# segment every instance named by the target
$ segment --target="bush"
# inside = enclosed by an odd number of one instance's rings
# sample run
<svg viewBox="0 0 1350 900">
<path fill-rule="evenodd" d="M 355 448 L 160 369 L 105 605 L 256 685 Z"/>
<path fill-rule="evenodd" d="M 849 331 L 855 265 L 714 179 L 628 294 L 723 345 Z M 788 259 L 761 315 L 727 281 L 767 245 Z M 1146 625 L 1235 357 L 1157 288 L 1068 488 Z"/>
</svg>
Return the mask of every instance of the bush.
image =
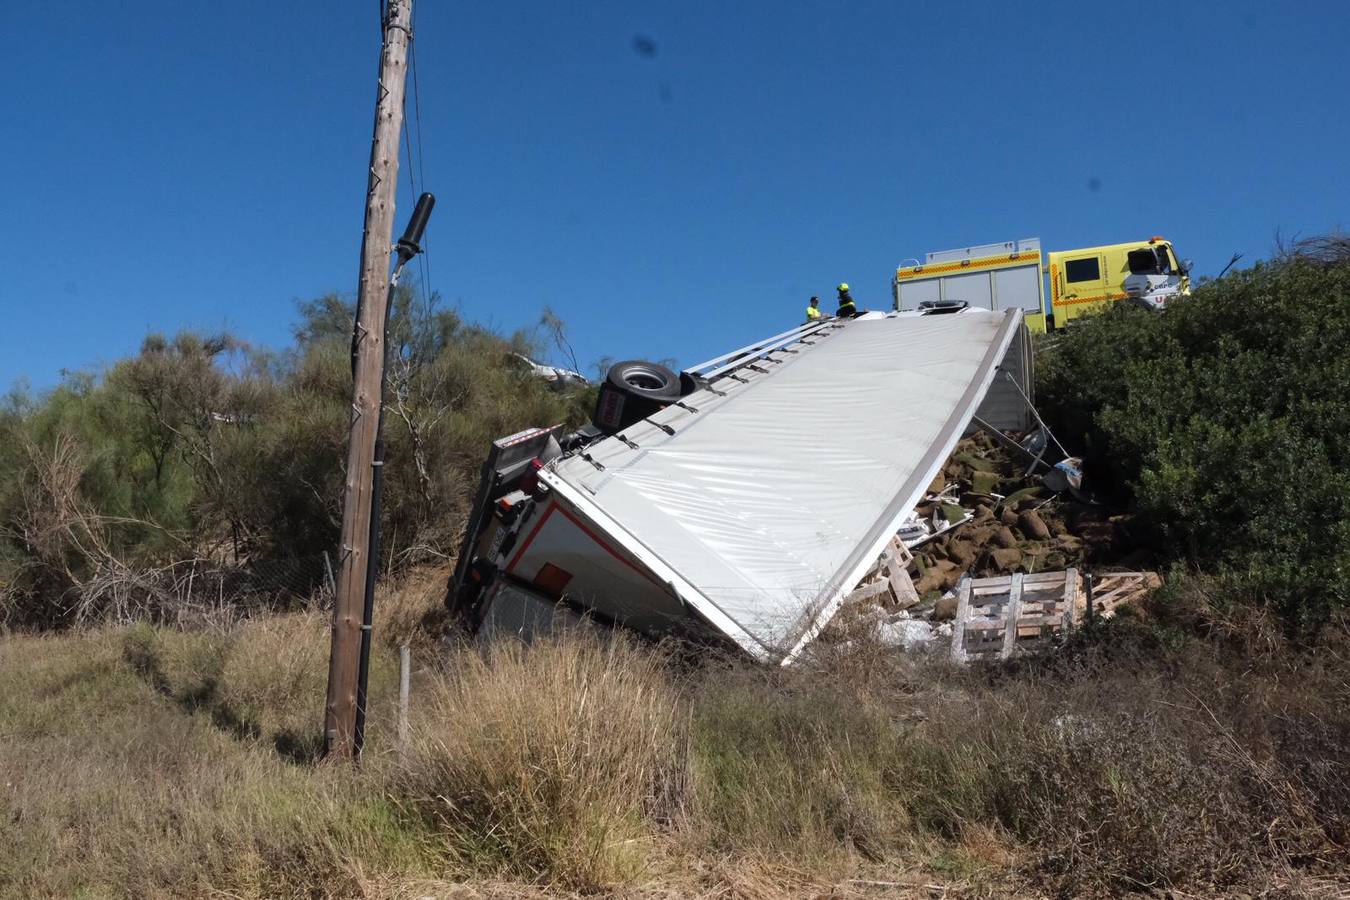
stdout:
<svg viewBox="0 0 1350 900">
<path fill-rule="evenodd" d="M 1083 448 L 1090 473 L 1122 490 L 1138 512 L 1143 533 L 1177 559 L 1241 577 L 1237 599 L 1276 606 L 1291 630 L 1308 634 L 1350 598 L 1350 426 L 1350 353 L 1350 266 L 1324 266 L 1295 256 L 1290 262 L 1260 265 L 1198 288 L 1194 296 L 1158 316 L 1124 306 L 1075 326 L 1043 355 L 1038 387 L 1040 403 L 1062 440 Z"/>
<path fill-rule="evenodd" d="M 226 335 L 148 336 L 138 355 L 117 362 L 100 375 L 78 374 L 41 398 L 14 393 L 0 409 L 0 626 L 54 627 L 87 620 L 92 612 L 125 620 L 166 606 L 137 599 L 153 587 L 137 577 L 189 559 L 216 566 L 276 560 L 316 560 L 338 542 L 350 408 L 352 308 L 332 294 L 301 306 L 295 346 L 281 353 L 247 346 Z M 386 449 L 382 568 L 387 572 L 450 556 L 489 441 L 531 424 L 579 423 L 589 411 L 586 391 L 558 392 L 520 370 L 512 353 L 535 351 L 529 335 L 503 337 L 464 323 L 451 311 L 415 304 L 407 286 L 397 292 L 391 322 L 385 422 Z M 558 334 L 556 316 L 547 325 Z"/>
</svg>

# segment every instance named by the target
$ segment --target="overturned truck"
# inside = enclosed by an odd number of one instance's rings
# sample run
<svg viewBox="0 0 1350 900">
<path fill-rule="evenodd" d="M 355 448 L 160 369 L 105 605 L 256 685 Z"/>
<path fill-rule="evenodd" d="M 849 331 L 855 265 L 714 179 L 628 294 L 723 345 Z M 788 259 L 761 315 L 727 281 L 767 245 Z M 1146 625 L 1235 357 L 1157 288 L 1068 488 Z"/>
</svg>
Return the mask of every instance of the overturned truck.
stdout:
<svg viewBox="0 0 1350 900">
<path fill-rule="evenodd" d="M 898 530 L 971 423 L 1007 431 L 1029 431 L 1033 355 L 1020 310 L 941 309 L 873 314 L 805 325 L 675 374 L 651 364 L 620 364 L 602 387 L 593 424 L 565 435 L 559 427 L 530 429 L 493 442 L 446 600 L 459 621 L 474 633 L 531 635 L 572 621 L 621 625 L 652 636 L 670 635 L 731 645 L 765 662 L 788 663 L 801 654 L 895 540 Z"/>
</svg>

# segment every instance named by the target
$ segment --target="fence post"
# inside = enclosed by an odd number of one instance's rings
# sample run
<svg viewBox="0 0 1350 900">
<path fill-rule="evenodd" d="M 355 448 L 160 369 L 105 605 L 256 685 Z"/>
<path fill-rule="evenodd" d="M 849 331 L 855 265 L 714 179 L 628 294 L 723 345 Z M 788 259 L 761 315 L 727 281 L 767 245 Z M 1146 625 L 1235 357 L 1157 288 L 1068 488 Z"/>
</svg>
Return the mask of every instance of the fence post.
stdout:
<svg viewBox="0 0 1350 900">
<path fill-rule="evenodd" d="M 325 571 L 325 582 L 331 599 L 336 593 L 335 581 L 330 559 L 328 552 L 325 549 L 323 556 Z"/>
<path fill-rule="evenodd" d="M 410 646 L 404 643 L 400 648 L 400 673 L 399 704 L 397 730 L 400 758 L 406 758 L 408 743 L 411 655 Z"/>
<path fill-rule="evenodd" d="M 1086 620 L 1089 627 L 1094 626 L 1096 618 L 1094 606 L 1094 576 L 1090 573 L 1084 573 L 1084 580 L 1086 600 L 1085 606 Z"/>
</svg>

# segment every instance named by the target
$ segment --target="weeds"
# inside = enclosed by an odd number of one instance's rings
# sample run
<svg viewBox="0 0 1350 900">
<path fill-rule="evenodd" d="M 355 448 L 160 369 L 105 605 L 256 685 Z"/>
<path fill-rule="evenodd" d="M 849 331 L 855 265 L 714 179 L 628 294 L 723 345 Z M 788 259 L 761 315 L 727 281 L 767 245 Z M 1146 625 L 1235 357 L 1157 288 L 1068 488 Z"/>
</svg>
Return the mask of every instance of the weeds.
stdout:
<svg viewBox="0 0 1350 900">
<path fill-rule="evenodd" d="M 354 894 L 363 867 L 430 873 L 433 857 L 390 800 L 341 769 L 298 767 L 276 755 L 266 741 L 223 725 L 203 691 L 206 684 L 228 684 L 227 670 L 179 684 L 186 658 L 211 659 L 207 643 L 180 646 L 178 635 L 142 629 L 127 635 L 107 633 L 49 638 L 8 637 L 0 648 L 0 818 L 5 824 L 0 841 L 0 896 L 185 896 L 225 890 L 243 896 L 284 896 L 314 893 Z M 295 696 L 286 705 L 314 705 L 315 697 Z"/>
<path fill-rule="evenodd" d="M 457 881 L 529 883 L 542 890 L 663 890 L 674 893 L 827 891 L 850 880 L 972 882 L 988 893 L 1111 893 L 1156 889 L 1225 893 L 1295 877 L 1335 885 L 1350 856 L 1350 631 L 1337 621 L 1312 648 L 1288 644 L 1271 618 L 1213 617 L 1204 599 L 1218 588 L 1192 581 L 1151 613 L 1042 663 L 965 671 L 859 644 L 788 671 L 724 662 L 690 666 L 652 646 L 573 635 L 528 647 L 508 641 L 486 649 L 419 646 L 413 691 L 414 741 L 401 755 L 391 742 L 393 649 L 377 642 L 367 755 L 360 773 L 316 763 L 328 625 L 319 612 L 260 619 L 208 634 L 153 628 L 0 639 L 0 894 L 158 896 L 225 892 L 242 896 L 404 894 L 414 885 Z M 433 593 L 433 578 L 405 582 L 400 621 L 420 620 Z"/>
<path fill-rule="evenodd" d="M 904 815 L 889 795 L 886 776 L 899 747 L 898 735 L 883 711 L 832 684 L 822 684 L 803 674 L 735 670 L 706 679 L 695 692 L 692 729 L 694 796 L 710 844 L 731 851 L 750 849 L 786 857 L 825 860 L 852 849 L 875 861 L 904 829 Z"/>
<path fill-rule="evenodd" d="M 399 791 L 440 830 L 455 861 L 469 869 L 589 889 L 633 877 L 646 867 L 655 822 L 673 815 L 664 802 L 681 764 L 680 701 L 665 674 L 663 657 L 617 639 L 607 644 L 577 636 L 530 647 L 507 641 L 482 654 L 467 650 L 456 655 L 427 701 L 420 739 L 399 777 Z"/>
</svg>

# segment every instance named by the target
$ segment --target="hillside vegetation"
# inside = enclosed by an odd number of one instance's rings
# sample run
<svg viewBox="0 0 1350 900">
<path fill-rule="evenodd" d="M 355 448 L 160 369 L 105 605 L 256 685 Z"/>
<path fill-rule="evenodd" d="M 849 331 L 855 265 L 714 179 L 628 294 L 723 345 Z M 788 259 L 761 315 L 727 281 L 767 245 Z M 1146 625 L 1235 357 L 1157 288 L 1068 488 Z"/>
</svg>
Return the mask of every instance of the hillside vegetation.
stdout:
<svg viewBox="0 0 1350 900">
<path fill-rule="evenodd" d="M 324 576 L 322 556 L 337 544 L 350 407 L 352 306 L 334 294 L 300 305 L 294 346 L 283 350 L 249 347 L 226 335 L 150 335 L 137 355 L 98 372 L 70 374 L 58 388 L 40 396 L 14 391 L 0 411 L 0 625 L 39 627 L 131 617 L 165 618 L 164 604 L 177 599 L 172 571 L 146 575 L 187 560 L 249 566 L 304 594 Z M 527 334 L 506 339 L 462 321 L 454 312 L 417 302 L 406 287 L 398 292 L 391 319 L 384 533 L 385 567 L 394 569 L 446 559 L 474 487 L 485 447 L 491 439 L 529 424 L 579 421 L 588 411 L 586 394 L 559 394 L 528 374 L 514 354 L 537 350 Z M 221 584 L 221 594 L 239 588 L 239 578 Z"/>
<path fill-rule="evenodd" d="M 1124 307 L 1084 322 L 1042 356 L 1038 401 L 1066 443 L 1085 452 L 1087 464 L 1100 483 L 1117 488 L 1138 515 L 1139 537 L 1156 545 L 1164 556 L 1222 575 L 1230 600 L 1277 609 L 1290 631 L 1310 635 L 1350 598 L 1350 356 L 1350 263 L 1328 252 L 1325 241 L 1311 241 L 1308 254 L 1296 253 L 1200 287 L 1192 298 L 1159 316 Z"/>
<path fill-rule="evenodd" d="M 381 641 L 374 654 L 369 747 L 360 771 L 316 763 L 329 628 L 324 613 L 304 612 L 255 619 L 207 633 L 146 626 L 3 639 L 0 667 L 0 896 L 521 896 L 531 892 L 618 891 L 628 896 L 932 896 L 931 883 L 959 896 L 1109 893 L 1164 886 L 1215 897 L 1258 888 L 1293 897 L 1333 887 L 1350 839 L 1350 640 L 1343 629 L 1316 652 L 1291 650 L 1258 623 L 1227 627 L 1224 637 L 1159 644 L 1141 623 L 1080 646 L 1051 666 L 989 672 L 952 670 L 935 660 L 866 648 L 791 671 L 768 671 L 729 661 L 708 661 L 693 670 L 660 648 L 575 635 L 534 645 L 416 650 L 412 741 L 401 753 L 394 737 L 395 650 Z M 384 620 L 413 621 L 439 603 L 442 578 L 425 578 L 381 595 Z M 1175 624 L 1198 612 L 1199 595 L 1175 595 L 1154 611 Z"/>
</svg>

